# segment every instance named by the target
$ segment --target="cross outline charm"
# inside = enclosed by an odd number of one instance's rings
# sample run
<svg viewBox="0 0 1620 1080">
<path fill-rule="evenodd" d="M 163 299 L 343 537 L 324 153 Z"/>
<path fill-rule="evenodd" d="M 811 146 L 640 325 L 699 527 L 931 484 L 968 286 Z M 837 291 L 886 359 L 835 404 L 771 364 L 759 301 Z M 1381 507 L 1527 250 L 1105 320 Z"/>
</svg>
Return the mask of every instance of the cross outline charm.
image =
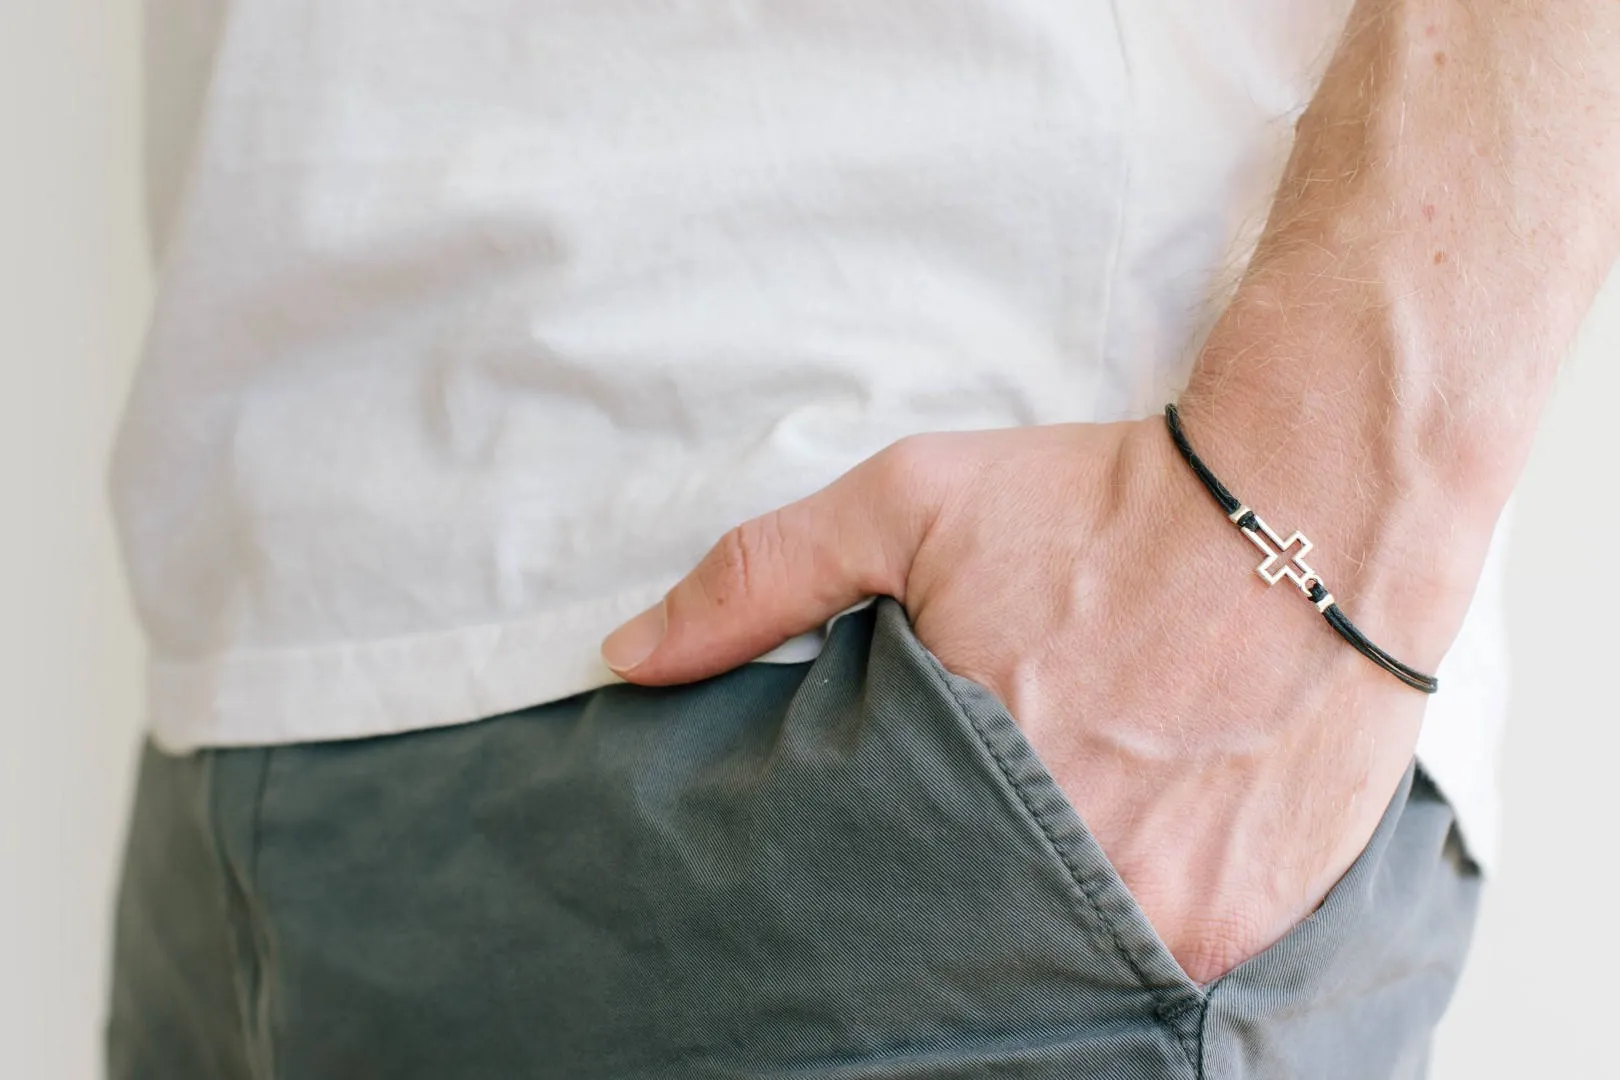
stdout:
<svg viewBox="0 0 1620 1080">
<path fill-rule="evenodd" d="M 1313 543 L 1296 528 L 1284 541 L 1261 518 L 1246 507 L 1241 507 L 1231 516 L 1235 524 L 1247 516 L 1258 530 L 1240 525 L 1240 531 L 1266 556 L 1256 569 L 1257 574 L 1270 586 L 1287 577 L 1309 598 L 1312 584 L 1321 582 L 1320 576 L 1305 561 L 1305 557 L 1314 547 Z M 1268 572 L 1296 542 L 1301 546 L 1298 554 L 1285 561 L 1279 570 Z"/>
</svg>

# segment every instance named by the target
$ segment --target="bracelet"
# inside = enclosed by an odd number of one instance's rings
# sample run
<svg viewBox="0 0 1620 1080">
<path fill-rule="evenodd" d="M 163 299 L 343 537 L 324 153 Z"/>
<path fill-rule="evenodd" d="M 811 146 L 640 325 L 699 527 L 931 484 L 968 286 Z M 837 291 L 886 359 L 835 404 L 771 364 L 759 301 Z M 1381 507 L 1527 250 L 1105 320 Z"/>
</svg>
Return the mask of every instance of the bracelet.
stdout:
<svg viewBox="0 0 1620 1080">
<path fill-rule="evenodd" d="M 1284 541 L 1249 508 L 1231 494 L 1192 449 L 1182 428 L 1177 407 L 1169 403 L 1165 409 L 1166 424 L 1177 448 L 1199 479 L 1226 513 L 1229 519 L 1265 555 L 1256 572 L 1270 587 L 1286 576 L 1315 604 L 1330 626 L 1362 654 L 1409 686 L 1431 695 L 1438 690 L 1437 680 L 1404 664 L 1369 640 L 1343 613 L 1316 573 L 1303 559 L 1314 547 L 1297 529 Z"/>
</svg>

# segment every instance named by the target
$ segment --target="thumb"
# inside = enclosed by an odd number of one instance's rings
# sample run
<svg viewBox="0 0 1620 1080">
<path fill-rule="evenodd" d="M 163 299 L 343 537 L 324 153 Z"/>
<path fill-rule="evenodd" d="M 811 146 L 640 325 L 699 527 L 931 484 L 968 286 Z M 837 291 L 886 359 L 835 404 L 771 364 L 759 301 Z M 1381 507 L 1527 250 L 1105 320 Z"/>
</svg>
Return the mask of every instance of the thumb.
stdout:
<svg viewBox="0 0 1620 1080">
<path fill-rule="evenodd" d="M 672 685 L 713 676 L 752 660 L 794 636 L 816 628 L 866 596 L 892 595 L 903 600 L 906 573 L 934 515 L 931 485 L 919 482 L 926 473 L 913 437 L 888 448 L 813 495 L 734 527 L 660 603 L 615 630 L 602 644 L 603 659 L 623 678 L 644 685 Z"/>
</svg>

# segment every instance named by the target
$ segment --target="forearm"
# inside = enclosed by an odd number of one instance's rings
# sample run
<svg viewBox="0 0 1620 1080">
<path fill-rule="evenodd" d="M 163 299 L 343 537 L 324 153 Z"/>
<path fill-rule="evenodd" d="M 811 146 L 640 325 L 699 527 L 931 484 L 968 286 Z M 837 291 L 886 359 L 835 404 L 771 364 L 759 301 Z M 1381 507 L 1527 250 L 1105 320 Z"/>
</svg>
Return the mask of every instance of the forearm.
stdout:
<svg viewBox="0 0 1620 1080">
<path fill-rule="evenodd" d="M 1360 0 L 1315 100 L 1300 121 L 1295 146 L 1261 243 L 1232 304 L 1209 338 L 1184 401 L 1230 477 L 1276 526 L 1303 528 L 1324 551 L 1318 565 L 1333 587 L 1380 622 L 1406 628 L 1394 643 L 1429 663 L 1449 644 L 1496 519 L 1520 470 L 1552 375 L 1620 247 L 1620 5 L 1608 0 L 1412 0 Z"/>
</svg>

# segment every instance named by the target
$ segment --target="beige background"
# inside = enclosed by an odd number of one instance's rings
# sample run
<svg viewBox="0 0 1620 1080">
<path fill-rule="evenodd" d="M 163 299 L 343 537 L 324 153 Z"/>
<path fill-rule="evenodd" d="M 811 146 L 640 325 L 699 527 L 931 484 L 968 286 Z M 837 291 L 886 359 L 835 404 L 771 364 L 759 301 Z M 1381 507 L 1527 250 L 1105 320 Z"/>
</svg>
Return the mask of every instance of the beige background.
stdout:
<svg viewBox="0 0 1620 1080">
<path fill-rule="evenodd" d="M 151 293 L 138 211 L 138 5 L 77 0 L 0 0 L 0 508 L 0 725 L 0 1078 L 84 1080 L 97 1075 L 110 894 L 139 719 L 138 645 L 117 570 L 103 492 L 106 448 Z M 1620 635 L 1620 576 L 1604 558 L 1620 529 L 1615 418 L 1606 407 L 1620 397 L 1620 290 L 1610 289 L 1561 385 L 1521 491 L 1511 566 L 1517 691 L 1505 779 L 1508 818 L 1502 872 L 1489 898 L 1474 961 L 1437 1049 L 1437 1079 L 1616 1075 L 1601 1003 L 1620 960 L 1607 861 L 1616 854 L 1614 761 L 1620 754 L 1620 706 L 1612 689 Z"/>
</svg>

